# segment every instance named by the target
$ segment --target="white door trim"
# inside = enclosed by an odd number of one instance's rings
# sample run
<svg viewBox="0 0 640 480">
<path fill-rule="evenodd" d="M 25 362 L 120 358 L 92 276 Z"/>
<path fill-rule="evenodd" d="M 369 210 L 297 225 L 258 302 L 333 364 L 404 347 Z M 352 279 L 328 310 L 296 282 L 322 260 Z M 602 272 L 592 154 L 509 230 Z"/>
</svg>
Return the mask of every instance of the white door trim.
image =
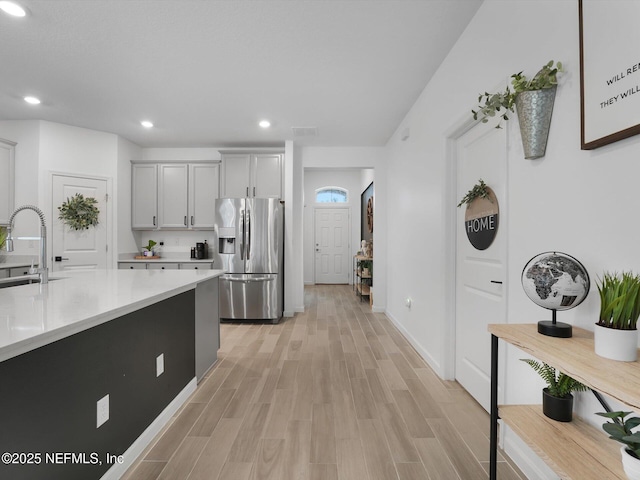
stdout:
<svg viewBox="0 0 640 480">
<path fill-rule="evenodd" d="M 51 265 L 53 265 L 54 257 L 52 249 L 53 242 L 52 233 L 52 228 L 54 216 L 57 217 L 57 206 L 53 205 L 53 176 L 62 176 L 89 179 L 93 180 L 106 181 L 106 189 L 109 200 L 106 215 L 106 221 L 107 243 L 108 247 L 107 254 L 107 268 L 117 268 L 117 260 L 115 253 L 117 246 L 114 241 L 114 225 L 113 218 L 117 205 L 113 192 L 112 185 L 112 178 L 87 174 L 58 171 L 48 171 L 47 197 L 47 201 L 50 205 L 49 211 L 50 217 L 47 231 L 48 253 L 49 257 L 48 262 L 51 272 Z"/>
<path fill-rule="evenodd" d="M 313 283 L 315 286 L 316 276 L 315 245 L 316 233 L 316 215 L 318 210 L 329 209 L 342 209 L 347 210 L 348 218 L 348 249 L 350 257 L 353 254 L 351 245 L 352 241 L 352 207 L 346 203 L 344 204 L 337 204 L 315 205 L 313 207 L 313 234 L 310 240 L 313 257 Z M 347 277 L 348 285 L 353 285 L 353 273 L 350 266 L 347 266 Z"/>
</svg>

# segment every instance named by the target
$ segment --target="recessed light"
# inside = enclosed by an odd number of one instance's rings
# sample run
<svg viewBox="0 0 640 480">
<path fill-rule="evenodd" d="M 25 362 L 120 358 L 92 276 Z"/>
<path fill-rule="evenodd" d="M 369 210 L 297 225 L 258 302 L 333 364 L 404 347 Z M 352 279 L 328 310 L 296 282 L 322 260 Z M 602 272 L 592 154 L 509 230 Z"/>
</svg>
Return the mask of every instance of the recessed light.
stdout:
<svg viewBox="0 0 640 480">
<path fill-rule="evenodd" d="M 259 122 L 259 126 L 262 128 L 266 128 L 265 129 L 270 127 L 271 126 L 271 122 L 267 120 L 262 120 Z"/>
<path fill-rule="evenodd" d="M 2 0 L 4 1 L 0 1 L 0 10 L 1 10 L 10 15 L 18 17 L 23 17 L 26 15 L 26 11 L 21 7 L 17 4 L 12 2 Z"/>
<path fill-rule="evenodd" d="M 41 102 L 38 98 L 31 96 L 27 96 L 23 99 L 28 103 L 33 105 L 37 105 L 41 103 Z"/>
<path fill-rule="evenodd" d="M 154 126 L 152 122 L 148 121 L 145 120 L 140 122 L 143 127 L 148 128 L 152 128 Z"/>
</svg>

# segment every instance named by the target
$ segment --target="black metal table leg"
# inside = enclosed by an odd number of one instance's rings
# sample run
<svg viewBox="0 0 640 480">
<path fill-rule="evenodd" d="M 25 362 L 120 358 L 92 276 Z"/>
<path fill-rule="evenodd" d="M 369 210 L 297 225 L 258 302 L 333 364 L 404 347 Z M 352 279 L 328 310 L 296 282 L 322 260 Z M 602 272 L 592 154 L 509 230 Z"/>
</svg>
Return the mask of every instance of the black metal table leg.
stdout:
<svg viewBox="0 0 640 480">
<path fill-rule="evenodd" d="M 498 337 L 492 334 L 491 337 L 491 387 L 490 418 L 490 480 L 497 480 L 497 456 L 498 414 Z"/>
</svg>

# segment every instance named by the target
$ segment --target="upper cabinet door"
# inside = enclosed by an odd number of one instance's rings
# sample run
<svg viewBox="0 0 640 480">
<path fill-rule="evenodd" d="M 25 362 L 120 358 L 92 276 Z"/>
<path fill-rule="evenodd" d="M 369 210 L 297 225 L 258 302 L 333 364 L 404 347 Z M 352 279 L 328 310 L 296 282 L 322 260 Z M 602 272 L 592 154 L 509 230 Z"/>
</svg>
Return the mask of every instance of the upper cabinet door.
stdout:
<svg viewBox="0 0 640 480">
<path fill-rule="evenodd" d="M 134 164 L 132 167 L 132 229 L 138 229 L 151 230 L 156 229 L 158 225 L 157 199 L 157 165 L 153 164 Z"/>
<path fill-rule="evenodd" d="M 250 172 L 251 154 L 237 154 L 224 154 L 222 159 L 223 165 L 223 173 L 221 181 L 221 197 L 226 198 L 244 198 L 250 195 Z"/>
<path fill-rule="evenodd" d="M 220 165 L 202 164 L 191 164 L 189 168 L 189 228 L 196 229 L 213 229 L 215 221 L 215 200 L 219 197 Z"/>
<path fill-rule="evenodd" d="M 14 174 L 14 152 L 16 143 L 6 140 L 0 139 L 0 225 L 4 225 L 8 224 L 9 219 L 14 209 L 14 185 L 15 181 Z"/>
<path fill-rule="evenodd" d="M 249 196 L 259 198 L 275 198 L 280 199 L 282 196 L 282 154 L 255 154 L 252 159 L 252 187 Z"/>
<path fill-rule="evenodd" d="M 159 172 L 158 204 L 159 228 L 188 228 L 188 164 L 161 164 Z"/>
</svg>

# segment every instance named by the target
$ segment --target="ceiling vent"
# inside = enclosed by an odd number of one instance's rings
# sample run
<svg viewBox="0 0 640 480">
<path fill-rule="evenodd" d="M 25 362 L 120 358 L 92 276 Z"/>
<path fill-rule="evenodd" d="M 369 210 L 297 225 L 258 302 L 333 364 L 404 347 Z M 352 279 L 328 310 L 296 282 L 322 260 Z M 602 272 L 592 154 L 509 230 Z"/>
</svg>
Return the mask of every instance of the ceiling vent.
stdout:
<svg viewBox="0 0 640 480">
<path fill-rule="evenodd" d="M 301 137 L 305 136 L 309 137 L 313 137 L 318 135 L 317 127 L 292 127 L 294 137 Z"/>
</svg>

